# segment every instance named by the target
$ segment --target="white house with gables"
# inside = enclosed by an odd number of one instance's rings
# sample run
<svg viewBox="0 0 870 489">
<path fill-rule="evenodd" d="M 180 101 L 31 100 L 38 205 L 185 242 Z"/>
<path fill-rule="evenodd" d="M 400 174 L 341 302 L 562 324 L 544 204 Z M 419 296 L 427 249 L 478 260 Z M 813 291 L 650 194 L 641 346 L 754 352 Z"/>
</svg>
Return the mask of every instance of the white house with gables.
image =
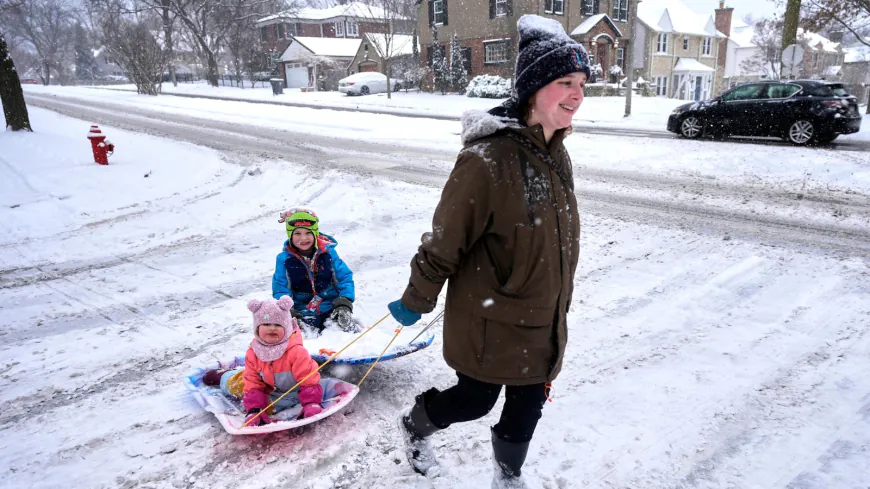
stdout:
<svg viewBox="0 0 870 489">
<path fill-rule="evenodd" d="M 721 40 L 728 37 L 716 29 L 714 16 L 697 14 L 679 0 L 645 0 L 639 4 L 635 36 L 634 57 L 637 61 L 634 67 L 642 69 L 642 77 L 654 83 L 657 96 L 690 100 L 702 100 L 712 97 L 717 91 L 718 58 Z"/>
</svg>

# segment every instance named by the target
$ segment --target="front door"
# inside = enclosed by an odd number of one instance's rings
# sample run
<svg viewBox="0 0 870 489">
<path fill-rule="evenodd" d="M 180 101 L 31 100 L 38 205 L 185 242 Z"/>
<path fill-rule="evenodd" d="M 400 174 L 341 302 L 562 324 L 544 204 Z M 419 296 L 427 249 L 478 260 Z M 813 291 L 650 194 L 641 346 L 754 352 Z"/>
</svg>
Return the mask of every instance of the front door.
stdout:
<svg viewBox="0 0 870 489">
<path fill-rule="evenodd" d="M 598 42 L 597 51 L 597 62 L 601 65 L 603 72 L 602 78 L 607 80 L 609 76 L 607 62 L 608 64 L 607 54 L 611 45 Z"/>
<path fill-rule="evenodd" d="M 701 101 L 701 94 L 703 85 L 703 81 L 704 81 L 702 76 L 695 76 L 694 99 L 696 101 Z"/>
</svg>

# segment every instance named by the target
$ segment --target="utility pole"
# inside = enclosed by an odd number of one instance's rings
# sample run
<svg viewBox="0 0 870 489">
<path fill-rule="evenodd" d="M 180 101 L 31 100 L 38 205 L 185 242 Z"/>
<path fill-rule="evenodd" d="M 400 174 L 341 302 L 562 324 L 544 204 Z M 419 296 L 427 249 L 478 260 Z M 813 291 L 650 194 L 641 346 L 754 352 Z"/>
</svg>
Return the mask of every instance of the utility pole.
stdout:
<svg viewBox="0 0 870 489">
<path fill-rule="evenodd" d="M 780 50 L 782 53 L 789 45 L 796 44 L 797 38 L 797 32 L 800 16 L 801 0 L 787 0 L 786 10 L 784 16 L 784 20 L 782 36 L 782 44 Z M 781 69 L 780 73 L 784 73 L 785 65 L 781 63 Z"/>
<path fill-rule="evenodd" d="M 627 77 L 626 84 L 626 93 L 625 112 L 624 117 L 631 116 L 631 109 L 633 90 L 633 54 L 635 50 L 635 42 L 637 42 L 635 32 L 635 28 L 638 6 L 641 0 L 631 0 L 630 10 L 629 29 L 630 30 L 629 37 L 630 41 L 628 47 L 628 51 L 625 57 L 626 69 L 624 70 Z"/>
</svg>

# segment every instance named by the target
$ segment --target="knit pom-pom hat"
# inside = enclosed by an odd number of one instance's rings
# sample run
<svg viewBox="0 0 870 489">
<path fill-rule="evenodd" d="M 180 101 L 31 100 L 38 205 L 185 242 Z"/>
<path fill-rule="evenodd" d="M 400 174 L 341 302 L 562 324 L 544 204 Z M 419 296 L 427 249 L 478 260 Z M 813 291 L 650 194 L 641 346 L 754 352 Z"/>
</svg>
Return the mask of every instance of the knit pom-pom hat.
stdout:
<svg viewBox="0 0 870 489">
<path fill-rule="evenodd" d="M 247 308 L 253 313 L 253 331 L 255 336 L 259 338 L 258 331 L 259 326 L 263 324 L 278 324 L 285 328 L 285 339 L 294 328 L 294 324 L 291 313 L 294 302 L 290 296 L 282 296 L 279 300 L 269 299 L 262 301 L 254 299 L 248 302 Z"/>
</svg>

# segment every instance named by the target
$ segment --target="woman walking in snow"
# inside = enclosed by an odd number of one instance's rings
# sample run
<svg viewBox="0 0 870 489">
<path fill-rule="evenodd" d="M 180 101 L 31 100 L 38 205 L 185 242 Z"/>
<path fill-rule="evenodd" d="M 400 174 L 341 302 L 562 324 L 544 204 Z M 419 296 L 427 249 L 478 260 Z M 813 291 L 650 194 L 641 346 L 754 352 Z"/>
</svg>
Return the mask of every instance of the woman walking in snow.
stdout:
<svg viewBox="0 0 870 489">
<path fill-rule="evenodd" d="M 488 112 L 470 111 L 463 115 L 462 149 L 433 216 L 433 231 L 424 235 L 420 248 L 411 263 L 411 278 L 402 298 L 388 306 L 394 317 L 406 327 L 418 321 L 423 313 L 432 311 L 444 283 L 448 281 L 443 331 L 444 359 L 457 373 L 457 384 L 443 391 L 433 388 L 417 396 L 415 405 L 401 414 L 399 426 L 405 438 L 409 461 L 418 472 L 425 474 L 436 462 L 428 437 L 452 424 L 481 418 L 493 408 L 504 385 L 507 397 L 498 423 L 491 429 L 495 468 L 492 487 L 527 487 L 521 471 L 536 426 L 549 393 L 549 385 L 560 371 L 567 341 L 566 317 L 573 291 L 573 278 L 579 255 L 579 215 L 573 188 L 572 166 L 562 140 L 571 132 L 571 120 L 583 100 L 583 88 L 590 74 L 588 56 L 583 47 L 568 37 L 559 22 L 528 14 L 518 21 L 519 41 L 514 97 Z"/>
</svg>

